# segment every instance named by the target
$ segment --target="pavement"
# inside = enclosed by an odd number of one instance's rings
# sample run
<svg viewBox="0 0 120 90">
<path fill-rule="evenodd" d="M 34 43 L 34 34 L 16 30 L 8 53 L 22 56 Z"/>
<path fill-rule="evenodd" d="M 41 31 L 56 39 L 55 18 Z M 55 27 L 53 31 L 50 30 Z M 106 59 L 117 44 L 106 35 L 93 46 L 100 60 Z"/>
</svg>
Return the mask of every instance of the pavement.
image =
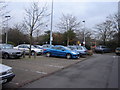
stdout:
<svg viewBox="0 0 120 90">
<path fill-rule="evenodd" d="M 23 88 L 112 88 L 114 89 L 119 87 L 117 86 L 120 86 L 118 82 L 118 60 L 120 56 L 116 56 L 115 54 L 96 54 L 92 57 L 79 63 L 75 64 L 70 67 L 53 74 L 47 77 L 43 78 L 40 79 L 34 82 L 28 84 L 22 87 Z"/>
<path fill-rule="evenodd" d="M 6 59 L 8 60 L 3 59 L 2 63 L 6 65 L 11 66 L 13 68 L 13 72 L 14 72 L 16 76 L 15 77 L 12 81 L 4 85 L 3 84 L 3 89 L 6 88 L 16 88 L 21 87 L 25 85 L 33 82 L 40 79 L 40 78 L 51 75 L 52 74 L 65 68 L 80 62 L 86 59 L 87 58 L 73 59 L 68 59 L 70 60 L 63 58 L 50 57 L 40 56 L 35 57 L 37 58 L 32 57 L 30 60 L 28 57 L 19 59 Z M 89 57 L 90 56 L 86 57 L 89 58 Z"/>
</svg>

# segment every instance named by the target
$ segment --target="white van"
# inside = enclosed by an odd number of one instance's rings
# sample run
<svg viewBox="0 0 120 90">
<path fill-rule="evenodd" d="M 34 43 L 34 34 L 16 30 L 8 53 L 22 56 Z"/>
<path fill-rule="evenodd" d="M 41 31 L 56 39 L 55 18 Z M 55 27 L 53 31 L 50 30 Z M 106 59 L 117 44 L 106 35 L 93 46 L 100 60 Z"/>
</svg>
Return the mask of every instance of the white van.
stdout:
<svg viewBox="0 0 120 90">
<path fill-rule="evenodd" d="M 2 64 L 0 64 L 0 84 L 3 84 L 11 81 L 15 76 L 15 75 L 12 70 L 12 67 L 7 66 Z"/>
</svg>

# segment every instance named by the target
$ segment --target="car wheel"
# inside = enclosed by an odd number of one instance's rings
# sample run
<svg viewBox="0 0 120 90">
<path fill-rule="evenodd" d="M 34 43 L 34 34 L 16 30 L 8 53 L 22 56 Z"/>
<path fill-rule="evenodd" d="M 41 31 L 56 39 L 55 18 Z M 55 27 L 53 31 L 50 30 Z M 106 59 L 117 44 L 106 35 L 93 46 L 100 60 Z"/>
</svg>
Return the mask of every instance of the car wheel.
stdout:
<svg viewBox="0 0 120 90">
<path fill-rule="evenodd" d="M 9 54 L 5 53 L 4 55 L 3 53 L 3 58 L 6 59 L 10 58 L 9 57 Z"/>
<path fill-rule="evenodd" d="M 46 55 L 48 57 L 52 56 L 51 55 L 51 53 L 47 52 Z"/>
<path fill-rule="evenodd" d="M 67 54 L 66 57 L 68 59 L 72 58 L 71 57 L 71 54 Z"/>
<path fill-rule="evenodd" d="M 31 54 L 33 57 L 35 55 L 35 51 L 32 51 Z"/>
</svg>

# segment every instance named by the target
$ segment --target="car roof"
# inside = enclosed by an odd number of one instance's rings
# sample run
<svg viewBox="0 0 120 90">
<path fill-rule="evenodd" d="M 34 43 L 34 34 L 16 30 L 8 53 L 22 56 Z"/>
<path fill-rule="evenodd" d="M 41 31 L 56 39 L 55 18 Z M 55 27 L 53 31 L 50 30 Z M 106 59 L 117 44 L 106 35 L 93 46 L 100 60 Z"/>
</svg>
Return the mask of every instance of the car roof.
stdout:
<svg viewBox="0 0 120 90">
<path fill-rule="evenodd" d="M 53 46 L 56 47 L 64 47 L 66 46 L 58 45 Z"/>
</svg>

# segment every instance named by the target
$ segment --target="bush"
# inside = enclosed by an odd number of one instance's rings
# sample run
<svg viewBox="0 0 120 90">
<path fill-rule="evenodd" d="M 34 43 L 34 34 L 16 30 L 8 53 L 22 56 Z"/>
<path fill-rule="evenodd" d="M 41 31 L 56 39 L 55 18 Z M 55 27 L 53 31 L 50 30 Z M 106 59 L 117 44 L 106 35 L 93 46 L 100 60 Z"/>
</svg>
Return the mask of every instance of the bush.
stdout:
<svg viewBox="0 0 120 90">
<path fill-rule="evenodd" d="M 89 56 L 93 55 L 93 51 L 92 50 L 88 50 L 88 54 Z"/>
</svg>

